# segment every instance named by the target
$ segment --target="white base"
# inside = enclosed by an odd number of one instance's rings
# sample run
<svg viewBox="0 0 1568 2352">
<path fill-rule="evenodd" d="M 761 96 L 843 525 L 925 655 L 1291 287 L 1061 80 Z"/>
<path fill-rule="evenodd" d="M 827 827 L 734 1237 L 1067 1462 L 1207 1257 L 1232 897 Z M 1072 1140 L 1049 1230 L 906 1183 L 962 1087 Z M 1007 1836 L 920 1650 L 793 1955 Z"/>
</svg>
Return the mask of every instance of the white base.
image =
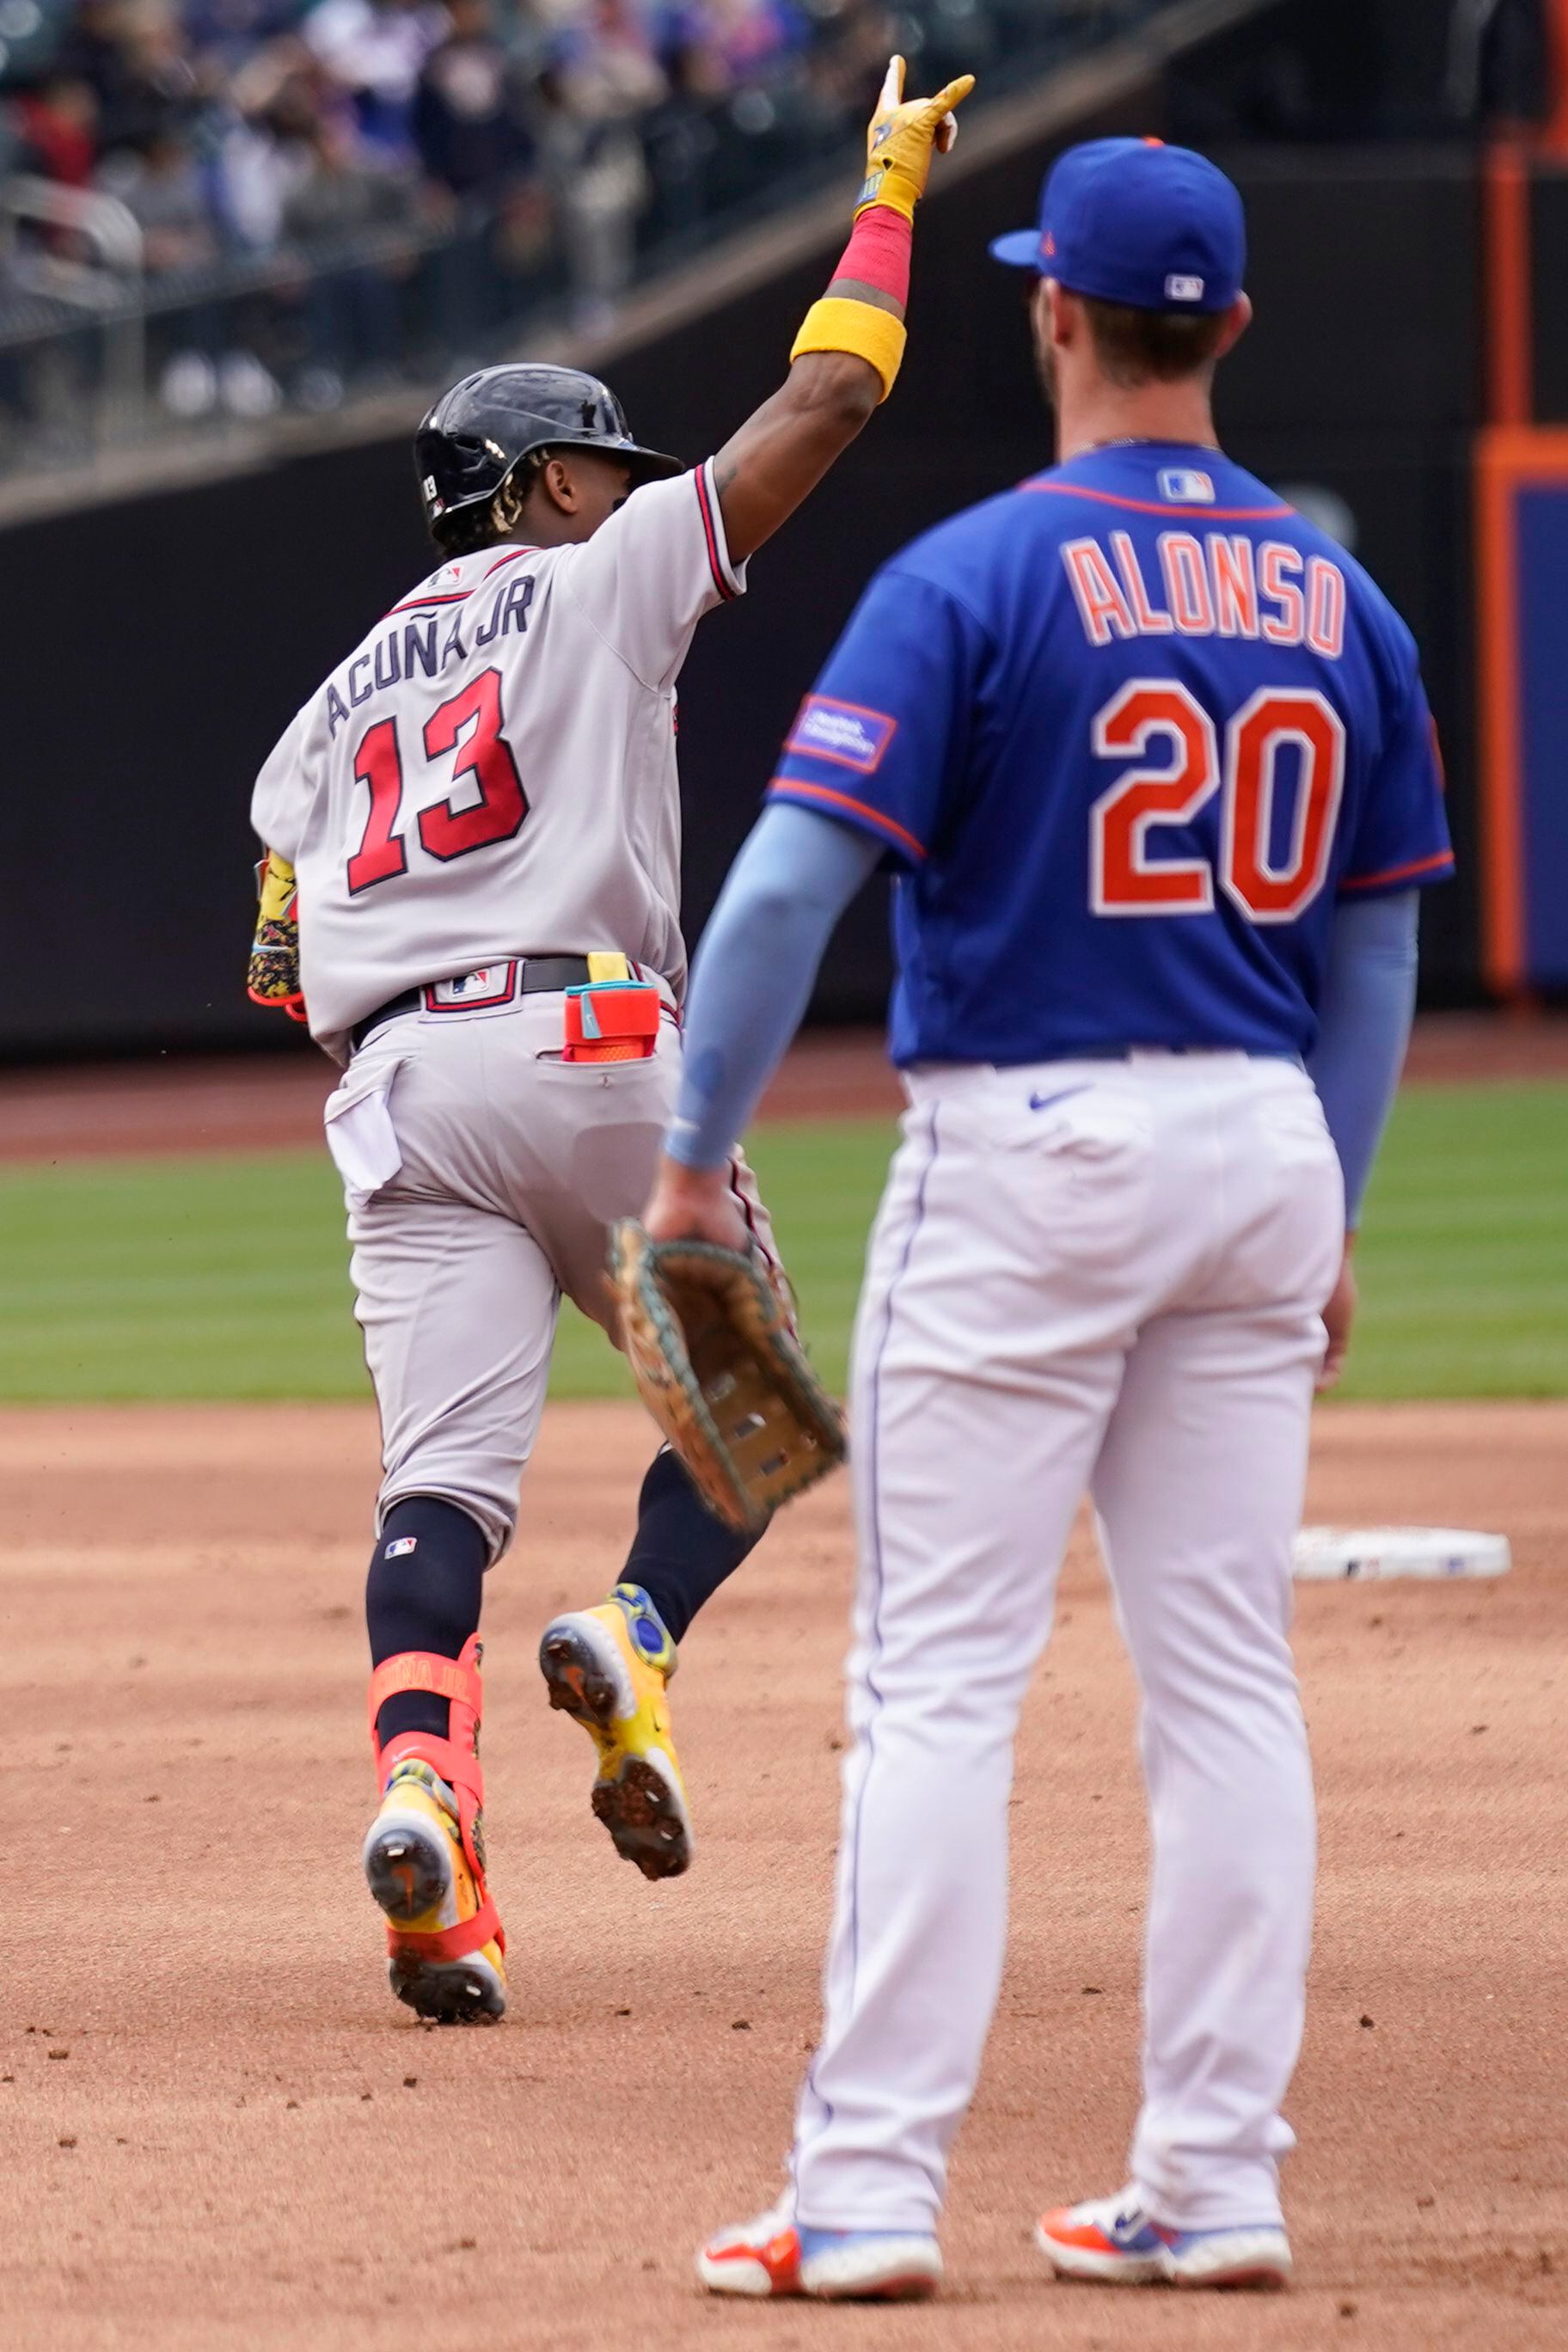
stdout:
<svg viewBox="0 0 1568 2352">
<path fill-rule="evenodd" d="M 1499 1577 L 1511 1567 L 1510 1547 L 1505 1536 L 1444 1528 L 1385 1527 L 1353 1529 L 1317 1526 L 1302 1528 L 1294 1547 L 1294 1576 L 1299 1580 L 1369 1580 L 1407 1577 L 1432 1580 Z"/>
</svg>

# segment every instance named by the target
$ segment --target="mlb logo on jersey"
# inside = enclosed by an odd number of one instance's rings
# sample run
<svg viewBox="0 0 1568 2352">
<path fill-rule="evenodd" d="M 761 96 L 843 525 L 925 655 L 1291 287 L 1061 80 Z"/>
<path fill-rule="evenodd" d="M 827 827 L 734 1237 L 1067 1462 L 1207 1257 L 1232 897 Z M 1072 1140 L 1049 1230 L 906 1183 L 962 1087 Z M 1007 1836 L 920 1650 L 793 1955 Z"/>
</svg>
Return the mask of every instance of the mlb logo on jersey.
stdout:
<svg viewBox="0 0 1568 2352">
<path fill-rule="evenodd" d="M 813 694 L 802 705 L 785 747 L 786 751 L 810 754 L 867 775 L 874 774 L 895 735 L 898 721 L 890 716 L 856 705 Z"/>
<path fill-rule="evenodd" d="M 1158 480 L 1160 494 L 1168 502 L 1180 505 L 1212 505 L 1216 501 L 1213 478 L 1203 470 L 1184 468 L 1166 468 L 1160 471 Z"/>
</svg>

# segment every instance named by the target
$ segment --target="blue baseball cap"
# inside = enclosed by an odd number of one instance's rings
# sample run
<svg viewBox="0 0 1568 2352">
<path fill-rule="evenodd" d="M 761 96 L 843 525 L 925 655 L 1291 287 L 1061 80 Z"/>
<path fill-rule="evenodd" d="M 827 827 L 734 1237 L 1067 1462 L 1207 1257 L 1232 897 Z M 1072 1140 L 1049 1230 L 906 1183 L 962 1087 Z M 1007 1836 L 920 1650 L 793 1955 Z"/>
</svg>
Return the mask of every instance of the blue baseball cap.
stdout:
<svg viewBox="0 0 1568 2352">
<path fill-rule="evenodd" d="M 989 247 L 998 260 L 1054 278 L 1073 292 L 1149 311 L 1214 313 L 1228 310 L 1242 291 L 1246 260 L 1245 216 L 1239 191 L 1214 163 L 1189 149 L 1125 136 L 1084 142 L 1059 156 L 1042 185 L 1039 227 L 1005 234 Z"/>
</svg>

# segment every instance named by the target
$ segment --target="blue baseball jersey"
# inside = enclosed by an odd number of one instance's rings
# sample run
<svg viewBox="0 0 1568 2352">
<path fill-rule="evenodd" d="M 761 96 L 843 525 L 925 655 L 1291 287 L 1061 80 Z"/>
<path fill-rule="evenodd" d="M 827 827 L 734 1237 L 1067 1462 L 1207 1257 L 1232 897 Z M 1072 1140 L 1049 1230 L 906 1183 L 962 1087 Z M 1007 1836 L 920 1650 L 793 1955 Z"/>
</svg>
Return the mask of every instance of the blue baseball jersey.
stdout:
<svg viewBox="0 0 1568 2352">
<path fill-rule="evenodd" d="M 1090 452 L 960 515 L 913 543 L 876 575 L 795 722 L 770 795 L 826 813 L 882 840 L 897 870 L 892 1058 L 1013 1065 L 1137 1044 L 1305 1055 L 1314 1044 L 1336 899 L 1436 882 L 1453 870 L 1435 734 L 1411 634 L 1363 570 L 1334 542 L 1217 451 L 1143 442 Z"/>
</svg>

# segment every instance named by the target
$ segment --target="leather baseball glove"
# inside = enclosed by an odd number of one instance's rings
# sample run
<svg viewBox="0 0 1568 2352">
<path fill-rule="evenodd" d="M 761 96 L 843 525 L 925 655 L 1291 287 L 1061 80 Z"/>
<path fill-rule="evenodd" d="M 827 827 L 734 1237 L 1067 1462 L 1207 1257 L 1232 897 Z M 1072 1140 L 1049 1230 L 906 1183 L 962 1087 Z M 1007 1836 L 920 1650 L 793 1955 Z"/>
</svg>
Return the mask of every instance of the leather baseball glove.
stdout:
<svg viewBox="0 0 1568 2352">
<path fill-rule="evenodd" d="M 626 1219 L 613 1231 L 609 1274 L 619 1308 L 622 1339 L 641 1397 L 715 1515 L 739 1532 L 760 1533 L 779 1505 L 828 1474 L 845 1457 L 846 1437 L 842 1416 L 814 1372 L 759 1258 L 697 1240 L 652 1241 L 638 1223 Z"/>
</svg>

